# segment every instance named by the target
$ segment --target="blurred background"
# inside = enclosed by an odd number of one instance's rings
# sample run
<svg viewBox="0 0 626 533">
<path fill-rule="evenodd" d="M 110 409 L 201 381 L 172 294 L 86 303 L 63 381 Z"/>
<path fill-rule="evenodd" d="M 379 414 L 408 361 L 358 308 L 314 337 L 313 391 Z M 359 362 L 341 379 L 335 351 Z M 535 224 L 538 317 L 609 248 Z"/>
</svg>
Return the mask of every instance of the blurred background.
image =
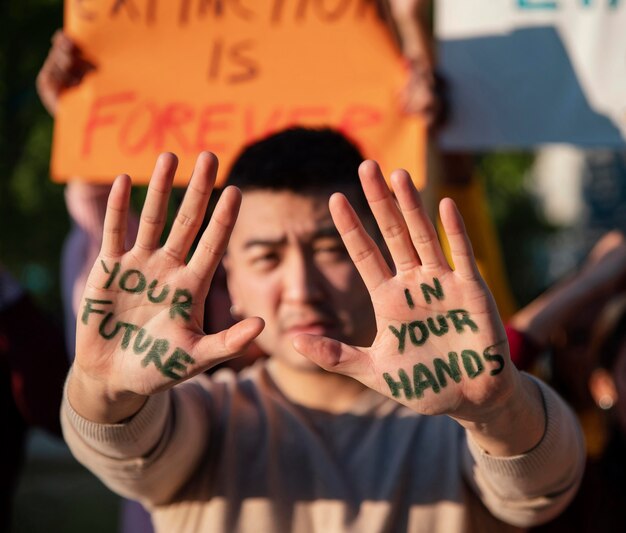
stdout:
<svg viewBox="0 0 626 533">
<path fill-rule="evenodd" d="M 63 3 L 58 0 L 1 1 L 0 9 L 0 258 L 5 267 L 30 293 L 36 301 L 61 328 L 63 320 L 59 270 L 62 245 L 70 226 L 63 198 L 63 187 L 49 180 L 49 163 L 53 121 L 40 102 L 35 89 L 35 78 L 50 48 L 50 40 L 55 30 L 62 26 Z M 111 532 L 117 529 L 119 500 L 72 458 L 66 446 L 39 430 L 31 430 L 27 450 L 27 462 L 19 483 L 13 520 L 13 532 L 72 532 L 76 531 Z M 40 339 L 42 350 L 46 339 Z"/>
<path fill-rule="evenodd" d="M 62 328 L 63 317 L 60 283 L 60 253 L 70 225 L 64 202 L 63 186 L 50 182 L 49 166 L 53 121 L 39 101 L 35 87 L 35 78 L 50 48 L 50 39 L 56 29 L 62 26 L 62 2 L 58 0 L 23 0 L 0 2 L 0 258 L 5 267 Z M 500 151 L 476 155 L 476 168 L 485 188 L 488 206 L 497 232 L 512 293 L 518 307 L 527 304 L 553 282 L 574 269 L 601 233 L 615 226 L 626 227 L 625 162 L 623 156 L 597 151 L 583 162 L 569 158 L 572 168 L 562 164 L 552 168 L 550 158 L 527 152 Z M 118 523 L 119 500 L 72 459 L 64 445 L 35 429 L 29 436 L 26 467 L 19 482 L 12 531 L 19 533 L 46 531 L 115 531 Z M 578 181 L 568 193 L 563 185 L 575 166 Z M 133 201 L 139 202 L 143 193 L 139 189 Z M 554 179 L 546 181 L 537 178 L 547 174 Z"/>
</svg>

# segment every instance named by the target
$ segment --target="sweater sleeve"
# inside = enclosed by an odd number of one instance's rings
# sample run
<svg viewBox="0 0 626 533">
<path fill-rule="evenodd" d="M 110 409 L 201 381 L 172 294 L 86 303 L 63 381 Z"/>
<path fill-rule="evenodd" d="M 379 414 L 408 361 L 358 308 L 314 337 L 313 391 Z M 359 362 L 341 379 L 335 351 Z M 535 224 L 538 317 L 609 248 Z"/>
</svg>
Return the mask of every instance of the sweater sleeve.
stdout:
<svg viewBox="0 0 626 533">
<path fill-rule="evenodd" d="M 170 501 L 194 471 L 202 455 L 206 451 L 209 433 L 209 414 L 202 401 L 203 388 L 192 379 L 168 391 L 151 396 L 141 410 L 125 423 L 115 424 L 98 424 L 81 417 L 71 406 L 65 390 L 61 412 L 61 419 L 64 436 L 69 447 L 78 461 L 100 478 L 103 483 L 116 493 L 139 501 L 149 508 Z"/>
<path fill-rule="evenodd" d="M 519 527 L 527 527 L 545 522 L 555 517 L 566 507 L 576 493 L 584 471 L 585 449 L 581 428 L 574 414 L 553 390 L 543 383 L 531 377 L 538 384 L 543 398 L 547 421 L 544 436 L 537 446 L 525 454 L 512 457 L 497 457 L 487 454 L 468 436 L 463 460 L 465 473 L 469 482 L 492 514 L 503 521 Z"/>
</svg>

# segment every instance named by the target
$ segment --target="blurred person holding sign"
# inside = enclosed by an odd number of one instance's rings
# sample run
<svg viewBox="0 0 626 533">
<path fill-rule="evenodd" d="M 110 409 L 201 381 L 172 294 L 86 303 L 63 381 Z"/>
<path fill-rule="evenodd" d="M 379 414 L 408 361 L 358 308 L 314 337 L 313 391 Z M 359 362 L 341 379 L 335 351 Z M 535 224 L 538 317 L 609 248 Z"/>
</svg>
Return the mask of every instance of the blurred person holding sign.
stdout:
<svg viewBox="0 0 626 533">
<path fill-rule="evenodd" d="M 187 163 L 199 150 L 208 149 L 219 153 L 226 168 L 241 146 L 291 125 L 332 126 L 354 138 L 364 150 L 384 162 L 393 161 L 411 170 L 419 183 L 423 181 L 424 135 L 417 117 L 405 114 L 397 101 L 399 91 L 407 82 L 407 66 L 392 36 L 408 39 L 410 16 L 398 21 L 394 3 L 359 0 L 328 2 L 318 0 L 244 3 L 236 2 L 103 2 L 89 4 L 66 2 L 64 31 L 97 68 L 76 87 L 67 87 L 56 117 L 51 174 L 63 182 L 72 176 L 86 176 L 92 181 L 108 182 L 112 174 L 110 153 L 118 153 L 124 165 L 138 177 L 146 181 L 145 169 L 159 152 L 167 148 L 184 155 L 182 172 L 191 173 Z M 124 39 L 111 39 L 111 35 L 124 35 Z M 426 102 L 423 113 L 430 113 Z"/>
</svg>

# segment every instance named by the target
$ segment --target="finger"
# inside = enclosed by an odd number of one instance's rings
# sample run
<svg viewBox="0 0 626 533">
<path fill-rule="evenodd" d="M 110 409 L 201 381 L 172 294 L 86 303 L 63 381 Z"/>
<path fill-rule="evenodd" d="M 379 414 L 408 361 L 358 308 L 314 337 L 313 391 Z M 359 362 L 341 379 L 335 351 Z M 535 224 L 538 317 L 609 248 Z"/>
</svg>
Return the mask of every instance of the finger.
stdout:
<svg viewBox="0 0 626 533">
<path fill-rule="evenodd" d="M 49 52 L 46 62 L 64 71 L 69 72 L 75 64 L 83 61 L 80 50 L 67 36 L 62 33 L 54 35 L 53 40 L 53 45 Z"/>
<path fill-rule="evenodd" d="M 450 246 L 450 250 L 456 273 L 462 277 L 469 280 L 475 280 L 480 279 L 479 271 L 475 260 L 471 243 L 466 231 L 463 219 L 454 202 L 449 198 L 444 198 L 440 204 L 440 214 L 443 226 L 445 232 Z"/>
<path fill-rule="evenodd" d="M 177 164 L 177 159 L 175 155 L 170 153 L 164 153 L 158 157 L 149 185 L 144 205 L 141 214 L 135 247 L 141 250 L 150 252 L 159 247 L 160 239 L 166 220 L 168 202 Z"/>
<path fill-rule="evenodd" d="M 74 51 L 78 51 L 78 46 L 74 42 L 62 29 L 57 29 L 53 35 L 51 41 L 54 49 L 62 49 L 70 52 Z"/>
<path fill-rule="evenodd" d="M 170 378 L 182 381 L 207 370 L 216 365 L 243 354 L 243 350 L 257 337 L 264 327 L 263 319 L 256 317 L 246 319 L 219 333 L 210 335 L 198 335 L 195 343 L 188 353 L 180 348 L 170 357 L 169 364 L 164 364 L 158 371 Z M 147 362 L 142 362 L 142 366 L 146 366 Z M 165 341 L 167 348 L 170 342 Z M 169 388 L 167 383 L 164 388 Z"/>
<path fill-rule="evenodd" d="M 169 235 L 164 247 L 165 252 L 180 261 L 184 261 L 202 224 L 215 180 L 218 163 L 217 158 L 211 152 L 202 152 L 197 159 L 193 173 Z"/>
<path fill-rule="evenodd" d="M 420 264 L 418 256 L 412 243 L 406 223 L 386 183 L 379 167 L 374 161 L 364 161 L 359 168 L 359 174 L 365 195 L 393 259 L 397 270 L 402 271 L 409 270 Z"/>
<path fill-rule="evenodd" d="M 437 270 L 444 268 L 449 269 L 448 265 L 439 242 L 436 231 L 423 205 L 420 195 L 407 172 L 403 171 L 397 171 L 391 175 L 391 182 L 399 202 L 400 208 L 408 226 L 410 237 L 424 268 L 428 269 Z"/>
<path fill-rule="evenodd" d="M 102 251 L 103 255 L 112 257 L 121 255 L 126 251 L 124 246 L 127 224 L 127 219 L 131 187 L 131 182 L 129 176 L 125 175 L 121 175 L 116 178 L 113 184 L 108 198 L 103 230 Z"/>
<path fill-rule="evenodd" d="M 207 290 L 218 264 L 224 253 L 237 218 L 241 201 L 241 192 L 235 187 L 227 187 L 223 192 L 216 206 L 208 226 L 204 232 L 195 251 L 188 264 L 188 268 L 193 272 Z"/>
<path fill-rule="evenodd" d="M 53 46 L 49 54 L 44 67 L 48 69 L 52 75 L 64 85 L 69 86 L 77 84 L 81 81 L 85 74 L 91 70 L 95 69 L 95 65 L 83 57 L 80 49 L 71 39 L 61 32 L 57 35 L 53 39 Z"/>
<path fill-rule="evenodd" d="M 392 274 L 378 247 L 372 238 L 368 235 L 355 212 L 344 195 L 336 192 L 330 197 L 329 208 L 335 225 L 340 234 L 350 256 L 369 291 L 373 291 L 382 283 L 391 278 Z"/>
<path fill-rule="evenodd" d="M 196 345 L 193 351 L 194 357 L 201 366 L 205 369 L 226 360 L 237 356 L 260 334 L 264 327 L 264 322 L 261 318 L 255 317 L 247 318 L 225 330 L 215 334 L 204 336 Z"/>
<path fill-rule="evenodd" d="M 63 80 L 68 79 L 72 77 L 72 72 L 79 63 L 79 59 L 71 53 L 64 50 L 56 50 L 51 54 L 50 58 L 52 62 L 53 73 L 58 79 Z"/>
<path fill-rule="evenodd" d="M 67 72 L 63 74 L 62 84 L 65 89 L 73 87 L 80 84 L 86 75 L 91 71 L 95 70 L 95 66 L 93 64 L 81 59 L 76 59 Z"/>
<path fill-rule="evenodd" d="M 337 340 L 326 337 L 306 334 L 302 334 L 295 337 L 293 341 L 294 348 L 304 356 L 327 371 L 348 375 L 357 379 L 363 368 L 367 368 L 367 355 L 360 350 Z"/>
</svg>

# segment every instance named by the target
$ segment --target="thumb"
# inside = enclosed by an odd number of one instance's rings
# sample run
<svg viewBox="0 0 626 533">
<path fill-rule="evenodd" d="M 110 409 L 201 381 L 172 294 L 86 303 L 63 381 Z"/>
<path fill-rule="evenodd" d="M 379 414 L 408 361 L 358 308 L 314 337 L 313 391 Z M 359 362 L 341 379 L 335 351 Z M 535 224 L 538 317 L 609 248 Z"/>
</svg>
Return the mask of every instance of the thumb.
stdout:
<svg viewBox="0 0 626 533">
<path fill-rule="evenodd" d="M 325 337 L 307 334 L 302 334 L 295 337 L 293 341 L 294 348 L 300 353 L 327 371 L 333 372 L 355 377 L 362 373 L 361 371 L 367 359 L 367 355 L 359 349 L 336 340 Z"/>
<path fill-rule="evenodd" d="M 204 336 L 196 345 L 194 351 L 200 364 L 207 364 L 214 365 L 237 356 L 260 334 L 264 327 L 265 323 L 261 318 L 255 317 L 245 319 L 227 329 L 215 334 Z"/>
</svg>

